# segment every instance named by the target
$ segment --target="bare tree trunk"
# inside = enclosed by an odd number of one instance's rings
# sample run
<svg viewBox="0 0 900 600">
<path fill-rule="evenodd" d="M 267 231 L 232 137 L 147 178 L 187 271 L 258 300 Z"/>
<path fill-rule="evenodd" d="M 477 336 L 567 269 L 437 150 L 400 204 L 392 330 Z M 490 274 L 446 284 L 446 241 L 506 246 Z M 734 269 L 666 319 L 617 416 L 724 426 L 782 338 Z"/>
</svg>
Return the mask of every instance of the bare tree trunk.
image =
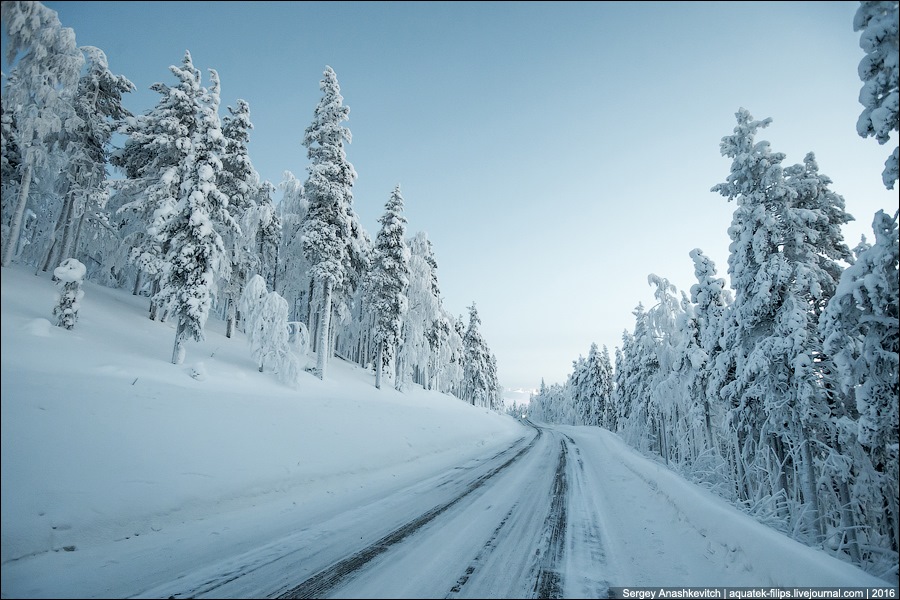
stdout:
<svg viewBox="0 0 900 600">
<path fill-rule="evenodd" d="M 172 363 L 178 365 L 183 363 L 185 353 L 184 342 L 184 333 L 186 328 L 184 323 L 179 320 L 177 328 L 173 350 Z"/>
<path fill-rule="evenodd" d="M 155 279 L 151 287 L 151 294 L 150 305 L 149 318 L 156 321 L 159 316 L 159 308 L 158 304 L 154 299 L 155 295 L 159 290 L 159 283 L 157 279 Z"/>
<path fill-rule="evenodd" d="M 332 305 L 332 293 L 331 284 L 327 279 L 323 279 L 322 284 L 322 305 L 320 313 L 320 319 L 318 335 L 317 354 L 317 375 L 323 381 L 326 375 L 329 350 L 330 333 L 330 325 Z"/>
<path fill-rule="evenodd" d="M 749 488 L 746 479 L 744 470 L 742 448 L 742 437 L 739 431 L 735 431 L 735 438 L 733 448 L 733 455 L 735 468 L 736 482 L 736 488 L 739 500 L 745 500 L 749 499 Z"/>
<path fill-rule="evenodd" d="M 856 564 L 860 564 L 860 555 L 854 516 L 851 504 L 851 499 L 847 481 L 841 478 L 838 483 L 841 508 L 842 526 L 843 532 L 847 537 L 847 543 L 849 552 L 851 557 Z"/>
<path fill-rule="evenodd" d="M 395 379 L 394 386 L 397 391 L 402 391 L 405 366 L 405 360 L 403 356 L 403 349 L 402 344 L 397 344 L 395 347 Z"/>
<path fill-rule="evenodd" d="M 376 375 L 375 386 L 377 389 L 381 389 L 382 370 L 383 370 L 382 364 L 383 356 L 383 344 L 379 343 L 376 355 Z"/>
<path fill-rule="evenodd" d="M 777 464 L 775 465 L 777 469 L 776 478 L 776 489 L 783 492 L 785 499 L 789 498 L 785 469 L 786 461 L 783 442 L 776 434 L 772 433 L 771 436 L 773 453 Z M 781 516 L 786 516 L 787 507 L 779 505 L 778 511 Z"/>
<path fill-rule="evenodd" d="M 225 301 L 227 302 L 226 317 L 226 338 L 231 338 L 234 332 L 236 319 L 236 309 L 234 299 L 229 298 Z"/>
<path fill-rule="evenodd" d="M 703 394 L 704 412 L 704 416 L 707 448 L 712 450 L 715 446 L 715 440 L 712 429 L 709 399 L 705 392 Z"/>
<path fill-rule="evenodd" d="M 79 258 L 75 255 L 77 254 L 82 230 L 87 211 L 87 206 L 85 206 L 80 215 L 78 219 L 78 223 L 77 225 L 72 243 L 73 250 L 72 251 L 72 257 Z"/>
<path fill-rule="evenodd" d="M 888 522 L 888 529 L 893 535 L 893 551 L 900 549 L 900 526 L 897 525 L 900 523 L 900 515 L 898 515 L 898 501 L 896 491 L 896 485 L 892 491 L 888 490 L 888 493 L 882 496 L 886 497 L 887 507 L 886 515 Z"/>
<path fill-rule="evenodd" d="M 70 198 L 64 211 L 65 217 L 63 225 L 63 232 L 61 244 L 61 260 L 72 257 L 72 250 L 74 234 L 74 224 L 76 211 L 76 207 L 78 203 L 75 194 L 70 194 Z"/>
<path fill-rule="evenodd" d="M 143 270 L 138 270 L 136 275 L 134 287 L 131 295 L 137 296 L 139 293 L 142 286 L 143 280 Z"/>
<path fill-rule="evenodd" d="M 28 151 L 26 162 L 26 168 L 24 172 L 17 200 L 16 210 L 15 210 L 8 235 L 3 252 L 1 266 L 8 267 L 11 263 L 16 251 L 20 234 L 32 178 L 33 171 L 31 153 Z"/>
<path fill-rule="evenodd" d="M 801 441 L 803 453 L 805 491 L 807 496 L 807 502 L 811 505 L 812 531 L 814 540 L 817 544 L 823 538 L 823 529 L 820 517 L 818 498 L 816 487 L 816 478 L 811 446 L 807 430 L 801 427 Z"/>
<path fill-rule="evenodd" d="M 53 264 L 58 264 L 66 257 L 63 249 L 61 255 L 57 260 L 55 256 L 56 252 L 61 246 L 59 239 L 60 231 L 64 230 L 65 225 L 73 195 L 72 193 L 67 193 L 64 203 L 58 216 L 57 222 L 52 234 L 51 242 L 47 251 L 43 262 L 38 270 L 39 271 L 47 272 Z"/>
</svg>

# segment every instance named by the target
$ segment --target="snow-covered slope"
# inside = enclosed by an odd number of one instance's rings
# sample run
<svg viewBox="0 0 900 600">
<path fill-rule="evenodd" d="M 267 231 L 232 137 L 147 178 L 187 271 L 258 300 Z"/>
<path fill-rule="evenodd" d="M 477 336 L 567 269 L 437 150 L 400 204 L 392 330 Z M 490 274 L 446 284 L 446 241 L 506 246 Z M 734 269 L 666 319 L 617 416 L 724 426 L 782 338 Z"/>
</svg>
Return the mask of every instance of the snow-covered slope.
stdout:
<svg viewBox="0 0 900 600">
<path fill-rule="evenodd" d="M 211 316 L 203 343 L 189 343 L 183 366 L 169 363 L 175 326 L 147 319 L 148 299 L 87 283 L 78 322 L 70 332 L 56 326 L 52 311 L 57 290 L 49 277 L 14 266 L 2 269 L 2 530 L 3 595 L 21 593 L 20 582 L 7 577 L 6 567 L 19 559 L 49 552 L 68 553 L 67 561 L 97 545 L 147 535 L 218 514 L 270 503 L 275 510 L 340 495 L 341 503 L 394 487 L 522 436 L 525 429 L 515 420 L 418 387 L 406 393 L 395 392 L 389 384 L 376 391 L 372 373 L 334 358 L 325 382 L 305 373 L 297 390 L 285 386 L 272 374 L 258 372 L 242 332 L 231 339 L 224 337 L 224 323 Z M 252 528 L 264 533 L 267 526 L 257 521 Z"/>
</svg>

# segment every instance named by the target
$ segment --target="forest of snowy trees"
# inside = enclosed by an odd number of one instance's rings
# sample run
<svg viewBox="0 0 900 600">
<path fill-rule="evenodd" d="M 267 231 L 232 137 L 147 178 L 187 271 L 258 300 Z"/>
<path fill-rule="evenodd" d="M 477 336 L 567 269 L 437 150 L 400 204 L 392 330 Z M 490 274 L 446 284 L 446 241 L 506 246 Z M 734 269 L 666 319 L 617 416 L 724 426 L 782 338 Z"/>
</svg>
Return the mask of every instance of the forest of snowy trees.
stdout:
<svg viewBox="0 0 900 600">
<path fill-rule="evenodd" d="M 372 369 L 378 388 L 386 368 L 397 390 L 414 383 L 496 411 L 503 407 L 495 359 L 479 331 L 480 321 L 473 303 L 467 323 L 449 313 L 442 304 L 433 247 L 424 232 L 407 235 L 400 187 L 385 191 L 385 213 L 374 244 L 353 209 L 353 187 L 357 174 L 344 153 L 352 134 L 343 123 L 349 117 L 334 70 L 326 66 L 320 85 L 322 95 L 302 139 L 309 160 L 305 182 L 285 171 L 280 202 L 274 200 L 278 188 L 258 175 L 247 152 L 252 126 L 249 104 L 242 99 L 222 110 L 219 75 L 213 68 L 204 76 L 187 51 L 179 64 L 169 67 L 169 80 L 152 85 L 160 100 L 146 114 L 134 115 L 126 107 L 133 83 L 112 71 L 102 49 L 76 46 L 75 31 L 60 24 L 57 13 L 34 1 L 2 1 L 2 17 L 9 43 L 2 103 L 2 267 L 17 263 L 45 272 L 79 263 L 84 273 L 68 282 L 67 305 L 58 307 L 62 327 L 75 327 L 81 279 L 147 296 L 150 319 L 174 324 L 173 364 L 183 363 L 191 340 L 202 340 L 207 319 L 212 313 L 226 321 L 226 336 L 244 330 L 260 371 L 271 371 L 291 386 L 299 383 L 301 357 L 308 350 L 316 355 L 315 376 L 326 378 L 328 361 L 334 355 Z"/>
<path fill-rule="evenodd" d="M 309 158 L 304 181 L 287 170 L 278 186 L 260 179 L 247 152 L 252 126 L 250 105 L 242 99 L 222 110 L 218 72 L 197 69 L 189 52 L 168 69 L 168 79 L 151 87 L 160 97 L 154 108 L 136 116 L 125 107 L 134 84 L 112 71 L 102 49 L 76 45 L 75 33 L 38 1 L 2 1 L 2 17 L 10 46 L 2 100 L 2 267 L 18 264 L 54 274 L 61 291 L 56 313 L 60 327 L 76 328 L 82 281 L 123 289 L 148 298 L 148 318 L 175 325 L 171 362 L 180 364 L 212 314 L 225 321 L 227 336 L 243 330 L 258 368 L 297 386 L 303 353 L 316 353 L 315 376 L 326 378 L 329 359 L 336 356 L 370 369 L 377 388 L 387 376 L 398 391 L 412 384 L 454 395 L 476 406 L 502 410 L 496 359 L 480 332 L 481 321 L 474 301 L 466 320 L 443 307 L 434 249 L 425 232 L 409 232 L 400 185 L 384 192 L 385 208 L 374 242 L 353 208 L 354 169 L 344 152 L 351 135 L 336 73 L 326 66 L 320 83 L 321 97 L 301 140 Z M 664 276 L 648 275 L 656 303 L 634 308 L 635 325 L 614 351 L 593 344 L 564 384 L 542 385 L 527 407 L 515 406 L 510 411 L 548 422 L 605 427 L 797 539 L 828 550 L 879 575 L 896 574 L 900 544 L 898 405 L 898 213 L 870 215 L 873 237 L 849 248 L 840 230 L 852 218 L 810 152 L 800 164 L 789 165 L 759 134 L 771 122 L 740 108 L 732 134 L 722 137 L 721 154 L 733 161 L 730 172 L 711 189 L 734 204 L 726 282 L 701 249 L 690 251 L 697 282 L 681 293 Z M 898 130 L 898 1 L 862 1 L 853 22 L 862 47 L 859 134 L 885 145 Z M 898 179 L 898 148 L 885 161 L 883 184 L 892 190 Z"/>
<path fill-rule="evenodd" d="M 587 359 L 579 357 L 566 384 L 541 385 L 527 409 L 530 417 L 548 422 L 602 426 L 620 434 L 625 440 L 736 503 L 762 521 L 814 546 L 822 547 L 881 576 L 896 577 L 900 547 L 898 401 L 898 355 L 900 340 L 898 325 L 898 215 L 880 211 L 871 218 L 873 238 L 850 249 L 843 240 L 840 227 L 852 219 L 810 152 L 801 164 L 783 166 L 784 157 L 758 136 L 771 119 L 759 121 L 741 108 L 733 134 L 722 138 L 721 153 L 734 161 L 726 179 L 711 189 L 736 204 L 731 226 L 728 267 L 730 289 L 700 248 L 690 252 L 697 280 L 688 293 L 680 292 L 666 279 L 652 273 L 648 278 L 656 301 L 652 308 L 636 305 L 634 331 L 624 332 L 611 369 L 609 351 L 592 346 Z M 865 54 L 859 66 L 862 111 L 856 127 L 859 134 L 885 144 L 898 129 L 898 2 L 861 2 L 853 24 Z M 892 190 L 898 179 L 898 151 L 896 146 L 884 165 L 883 184 Z"/>
</svg>

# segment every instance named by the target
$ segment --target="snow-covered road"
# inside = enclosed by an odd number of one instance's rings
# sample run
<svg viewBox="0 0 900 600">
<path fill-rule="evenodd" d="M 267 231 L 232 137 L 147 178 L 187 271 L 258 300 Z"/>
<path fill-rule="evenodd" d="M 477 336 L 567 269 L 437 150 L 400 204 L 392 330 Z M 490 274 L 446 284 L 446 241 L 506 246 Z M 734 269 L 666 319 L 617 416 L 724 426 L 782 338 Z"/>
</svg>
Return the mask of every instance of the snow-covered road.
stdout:
<svg viewBox="0 0 900 600">
<path fill-rule="evenodd" d="M 472 461 L 360 506 L 338 511 L 325 520 L 311 522 L 270 545 L 255 548 L 141 593 L 140 597 L 423 598 L 608 598 L 610 587 L 663 586 L 882 586 L 886 583 L 764 527 L 714 497 L 626 447 L 615 435 L 594 428 L 534 426 L 532 433 L 505 450 Z"/>
</svg>

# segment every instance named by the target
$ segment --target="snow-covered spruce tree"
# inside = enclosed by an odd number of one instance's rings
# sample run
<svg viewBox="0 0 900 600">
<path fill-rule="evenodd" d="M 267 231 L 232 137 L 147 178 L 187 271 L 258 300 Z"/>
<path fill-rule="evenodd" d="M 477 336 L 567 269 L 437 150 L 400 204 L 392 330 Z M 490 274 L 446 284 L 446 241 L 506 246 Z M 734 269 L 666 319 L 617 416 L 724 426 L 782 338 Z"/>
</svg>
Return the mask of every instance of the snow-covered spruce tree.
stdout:
<svg viewBox="0 0 900 600">
<path fill-rule="evenodd" d="M 222 166 L 218 187 L 229 199 L 229 211 L 234 219 L 241 224 L 241 237 L 230 232 L 222 237 L 231 266 L 231 277 L 221 284 L 222 302 L 225 306 L 226 337 L 232 337 L 237 319 L 236 303 L 241 296 L 246 281 L 254 274 L 259 273 L 259 262 L 255 252 L 255 235 L 251 235 L 250 220 L 243 217 L 253 208 L 256 193 L 260 183 L 258 175 L 252 165 L 248 151 L 249 133 L 252 128 L 249 105 L 246 101 L 239 99 L 236 108 L 228 107 L 229 114 L 222 119 L 222 133 L 225 139 L 224 151 L 221 157 Z"/>
<path fill-rule="evenodd" d="M 302 244 L 302 225 L 306 217 L 309 205 L 302 182 L 290 171 L 285 171 L 278 187 L 282 192 L 282 198 L 277 207 L 277 215 L 281 224 L 281 234 L 278 250 L 275 288 L 289 303 L 291 320 L 310 323 L 310 304 L 313 291 L 313 282 L 310 272 L 311 266 L 307 261 Z"/>
<path fill-rule="evenodd" d="M 446 338 L 439 350 L 437 381 L 439 385 L 438 390 L 444 393 L 451 394 L 461 399 L 463 398 L 462 384 L 464 373 L 464 364 L 465 350 L 463 342 L 465 330 L 461 317 L 456 317 L 446 311 L 442 311 L 443 315 L 441 323 L 446 325 Z"/>
<path fill-rule="evenodd" d="M 52 314 L 57 317 L 57 326 L 72 330 L 77 321 L 80 302 L 84 294 L 81 288 L 86 271 L 85 265 L 73 258 L 67 258 L 54 271 L 54 276 L 60 289 L 56 305 Z"/>
<path fill-rule="evenodd" d="M 634 367 L 630 360 L 633 352 L 633 335 L 625 329 L 622 334 L 622 346 L 615 348 L 614 376 L 612 400 L 612 409 L 610 413 L 610 422 L 609 427 L 610 431 L 617 432 L 621 431 L 627 422 L 630 415 L 630 406 L 629 401 L 632 396 L 631 384 L 633 380 L 632 371 Z"/>
<path fill-rule="evenodd" d="M 199 71 L 194 67 L 190 53 L 186 52 L 181 66 L 170 66 L 169 70 L 178 81 L 173 87 L 159 82 L 150 87 L 162 96 L 157 105 L 146 114 L 126 120 L 123 132 L 128 136 L 123 147 L 111 155 L 109 162 L 123 171 L 125 178 L 117 182 L 110 203 L 116 214 L 115 226 L 124 234 L 122 249 L 128 252 L 128 260 L 137 267 L 133 294 L 139 294 L 145 275 L 151 282 L 150 319 L 159 317 L 159 304 L 155 298 L 159 291 L 164 259 L 169 250 L 167 240 L 160 236 L 169 219 L 173 216 L 175 205 L 181 194 L 182 181 L 192 148 L 192 139 L 198 127 L 199 119 L 198 107 L 203 103 Z"/>
<path fill-rule="evenodd" d="M 497 412 L 501 412 L 503 407 L 503 390 L 499 381 L 499 374 L 496 355 L 488 349 L 488 370 L 487 374 L 488 388 L 489 408 Z"/>
<path fill-rule="evenodd" d="M 18 183 L 19 166 L 22 162 L 22 154 L 19 150 L 19 144 L 16 140 L 16 125 L 15 116 L 7 103 L 7 96 L 5 93 L 0 100 L 0 180 L 4 190 L 13 189 L 13 185 Z M 6 223 L 5 217 L 2 223 Z"/>
<path fill-rule="evenodd" d="M 410 251 L 405 238 L 407 221 L 403 214 L 403 198 L 398 184 L 393 191 L 385 207 L 385 212 L 379 220 L 381 227 L 376 238 L 372 269 L 370 273 L 370 309 L 375 313 L 376 373 L 375 386 L 380 389 L 383 370 L 393 357 L 400 359 L 397 351 L 403 342 L 401 338 L 404 317 L 408 309 L 408 292 L 410 272 Z M 396 366 L 395 387 L 402 390 L 402 367 Z"/>
<path fill-rule="evenodd" d="M 2 190 L 3 206 L 2 227 L 2 239 L 6 239 L 9 228 L 7 210 L 7 198 L 15 197 L 19 182 L 20 167 L 22 160 L 22 156 L 16 138 L 15 116 L 12 110 L 7 105 L 8 96 L 4 93 L 0 98 L 0 139 L 0 190 Z"/>
<path fill-rule="evenodd" d="M 403 343 L 400 348 L 400 362 L 404 369 L 403 378 L 409 378 L 430 390 L 435 358 L 450 325 L 441 319 L 441 303 L 436 271 L 437 265 L 430 240 L 424 232 L 419 232 L 408 241 L 409 253 L 409 282 L 407 294 L 409 308 L 403 323 Z"/>
<path fill-rule="evenodd" d="M 605 345 L 600 352 L 596 343 L 592 343 L 587 358 L 580 358 L 573 362 L 573 371 L 567 382 L 578 422 L 585 425 L 608 427 L 613 418 L 611 413 L 612 407 L 613 374 L 609 354 Z"/>
<path fill-rule="evenodd" d="M 344 142 L 350 143 L 352 137 L 349 129 L 342 125 L 349 115 L 349 108 L 344 105 L 336 75 L 330 66 L 325 69 L 320 85 L 323 95 L 316 108 L 313 122 L 305 129 L 304 142 L 311 163 L 307 168 L 309 175 L 304 186 L 308 205 L 307 213 L 301 226 L 303 250 L 311 266 L 310 272 L 316 287 L 315 327 L 310 323 L 310 332 L 314 337 L 317 356 L 317 377 L 325 379 L 330 350 L 333 295 L 336 289 L 346 284 L 353 235 L 352 186 L 356 178 L 356 172 L 346 158 Z"/>
<path fill-rule="evenodd" d="M 648 325 L 646 312 L 642 303 L 639 303 L 633 312 L 635 319 L 635 327 L 629 337 L 630 347 L 623 346 L 623 355 L 622 374 L 625 379 L 621 382 L 619 403 L 622 413 L 620 429 L 624 440 L 640 450 L 648 451 L 657 447 L 657 431 L 651 427 L 650 399 L 655 377 L 659 371 L 659 362 L 656 346 Z"/>
<path fill-rule="evenodd" d="M 426 380 L 427 389 L 443 390 L 444 373 L 449 369 L 449 341 L 453 330 L 450 318 L 443 307 L 439 307 L 437 314 L 426 336 L 429 345 L 430 353 L 427 369 L 428 373 Z"/>
<path fill-rule="evenodd" d="M 561 423 L 562 421 L 557 403 L 560 387 L 557 383 L 548 387 L 542 378 L 538 392 L 531 395 L 529 405 L 529 417 L 534 421 L 546 423 Z"/>
<path fill-rule="evenodd" d="M 217 279 L 227 279 L 230 266 L 219 231 L 240 230 L 228 211 L 228 198 L 216 187 L 222 167 L 219 155 L 224 152 L 225 139 L 222 135 L 218 114 L 219 102 L 219 83 L 216 71 L 210 70 L 211 85 L 209 89 L 200 88 L 200 72 L 190 67 L 190 57 L 188 53 L 185 63 L 184 75 L 200 93 L 193 96 L 195 125 L 184 142 L 190 150 L 184 161 L 175 168 L 175 179 L 179 182 L 178 195 L 169 215 L 161 225 L 158 236 L 165 251 L 159 291 L 154 300 L 167 309 L 176 320 L 176 333 L 172 359 L 173 364 L 182 364 L 185 351 L 184 343 L 189 339 L 204 340 L 203 330 L 209 313 Z"/>
<path fill-rule="evenodd" d="M 254 207 L 250 215 L 246 215 L 242 221 L 252 234 L 244 236 L 254 241 L 259 271 L 273 289 L 277 286 L 277 273 L 278 257 L 282 232 L 282 224 L 273 198 L 276 190 L 275 186 L 270 181 L 263 181 L 258 188 Z"/>
<path fill-rule="evenodd" d="M 474 302 L 469 308 L 469 322 L 463 338 L 464 355 L 463 360 L 463 370 L 462 399 L 474 405 L 488 408 L 492 408 L 492 389 L 493 383 L 490 379 L 490 352 L 480 332 L 481 321 Z"/>
<path fill-rule="evenodd" d="M 722 154 L 734 160 L 729 180 L 712 188 L 738 204 L 730 230 L 729 271 L 735 296 L 731 320 L 726 324 L 726 336 L 734 361 L 734 379 L 723 387 L 739 437 L 738 453 L 744 463 L 749 493 L 783 499 L 783 514 L 812 541 L 821 540 L 822 524 L 818 503 L 816 456 L 827 439 L 828 409 L 820 385 L 816 364 L 823 347 L 817 332 L 818 317 L 835 287 L 835 274 L 841 271 L 835 260 L 851 258 L 838 227 L 852 218 L 843 211 L 843 199 L 826 188 L 831 181 L 819 174 L 811 153 L 802 164 L 782 170 L 783 155 L 770 153 L 768 142 L 754 142 L 756 130 L 770 121 L 753 121 L 747 110 L 740 109 L 734 135 L 722 138 Z M 803 514 L 802 526 L 795 525 Z"/>
<path fill-rule="evenodd" d="M 22 227 L 15 259 L 22 263 L 36 267 L 36 273 L 45 263 L 46 256 L 55 230 L 61 229 L 64 216 L 62 212 L 66 183 L 65 173 L 68 171 L 69 155 L 62 150 L 63 132 L 58 132 L 46 140 L 56 148 L 42 161 L 34 165 L 24 223 Z M 66 120 L 73 128 L 77 118 L 74 114 L 74 109 L 69 105 L 71 117 Z"/>
<path fill-rule="evenodd" d="M 671 444 L 672 431 L 682 412 L 677 405 L 681 403 L 678 374 L 674 369 L 677 365 L 676 349 L 678 345 L 675 325 L 680 308 L 674 295 L 675 289 L 666 279 L 650 274 L 647 282 L 658 287 L 654 294 L 658 302 L 647 312 L 641 303 L 635 309 L 635 328 L 633 333 L 624 335 L 621 356 L 617 355 L 616 391 L 617 424 L 627 442 L 641 450 L 656 452 L 667 461 L 678 452 Z"/>
<path fill-rule="evenodd" d="M 263 277 L 257 274 L 250 277 L 247 283 L 244 287 L 242 294 L 237 303 L 237 310 L 246 316 L 244 318 L 245 323 L 248 322 L 249 316 L 259 312 L 258 308 L 263 302 L 268 292 L 267 286 Z"/>
<path fill-rule="evenodd" d="M 838 438 L 834 396 L 826 381 L 832 368 L 823 347 L 824 342 L 819 326 L 821 316 L 834 293 L 845 263 L 853 262 L 853 255 L 844 242 L 840 227 L 854 219 L 844 211 L 844 199 L 829 189 L 831 179 L 819 173 L 814 154 L 808 153 L 803 162 L 785 169 L 786 180 L 797 194 L 781 218 L 786 232 L 782 252 L 792 269 L 791 293 L 800 300 L 795 313 L 786 320 L 785 334 L 792 339 L 796 354 L 801 357 L 793 372 L 801 381 L 798 391 L 799 406 L 790 408 L 779 418 L 793 417 L 800 425 L 796 428 L 807 443 L 798 450 L 803 453 L 802 465 L 813 472 L 807 472 L 804 492 L 807 498 L 815 494 L 819 518 L 818 535 L 826 540 L 843 535 L 841 524 L 844 501 L 833 492 L 845 484 L 844 471 L 834 465 L 850 460 Z M 801 325 L 804 331 L 801 345 L 799 329 Z"/>
<path fill-rule="evenodd" d="M 897 133 L 900 119 L 900 52 L 898 48 L 898 16 L 900 4 L 897 0 L 866 0 L 861 2 L 853 21 L 853 31 L 861 31 L 859 44 L 866 54 L 859 63 L 858 72 L 863 85 L 859 94 L 859 100 L 864 108 L 857 121 L 857 132 L 862 137 L 873 137 L 882 145 L 888 143 L 892 131 Z M 886 161 L 882 177 L 885 188 L 892 189 L 900 174 L 900 146 L 896 145 Z"/>
<path fill-rule="evenodd" d="M 774 471 L 783 472 L 784 451 L 773 432 L 764 429 L 766 418 L 764 409 L 765 391 L 742 378 L 746 364 L 758 338 L 773 327 L 772 307 L 765 282 L 756 283 L 764 263 L 772 254 L 772 237 L 765 229 L 777 227 L 773 217 L 791 191 L 784 181 L 782 166 L 784 154 L 771 152 L 768 142 L 756 142 L 754 138 L 758 129 L 768 126 L 772 120 L 753 121 L 748 111 L 741 109 L 737 114 L 738 123 L 733 136 L 722 138 L 721 153 L 734 160 L 728 182 L 711 188 L 738 203 L 728 232 L 731 239 L 728 271 L 735 294 L 735 300 L 724 324 L 722 345 L 726 350 L 718 357 L 713 377 L 721 384 L 720 392 L 727 409 L 726 428 L 733 430 L 734 455 L 738 498 L 742 500 L 774 494 L 775 490 L 768 482 L 766 457 L 779 456 Z"/>
<path fill-rule="evenodd" d="M 722 350 L 720 343 L 725 314 L 732 302 L 732 295 L 726 288 L 726 280 L 716 277 L 717 271 L 714 262 L 703 254 L 700 249 L 694 249 L 689 253 L 694 265 L 694 272 L 698 282 L 690 287 L 690 299 L 693 306 L 691 327 L 696 338 L 695 345 L 688 347 L 691 352 L 689 357 L 694 368 L 692 379 L 688 383 L 694 405 L 694 410 L 702 420 L 705 435 L 704 450 L 719 451 L 719 429 L 723 416 L 722 407 L 719 398 L 717 382 L 711 384 L 714 363 Z M 689 339 L 694 336 L 686 335 Z"/>
<path fill-rule="evenodd" d="M 223 310 L 226 323 L 226 337 L 232 337 L 238 316 L 235 306 L 248 278 L 254 274 L 260 273 L 275 288 L 275 264 L 281 233 L 281 223 L 272 200 L 275 188 L 269 181 L 261 181 L 253 166 L 248 153 L 249 132 L 253 127 L 250 118 L 249 104 L 243 100 L 237 100 L 237 108 L 228 107 L 229 114 L 222 119 L 222 132 L 225 138 L 225 151 L 221 158 L 222 164 L 221 179 L 218 183 L 220 189 L 229 199 L 229 212 L 240 227 L 240 236 L 235 232 L 223 231 L 223 240 L 231 266 L 231 277 L 221 283 L 222 292 L 220 306 Z"/>
<path fill-rule="evenodd" d="M 667 463 L 671 460 L 681 463 L 679 443 L 689 434 L 683 422 L 687 413 L 685 395 L 684 373 L 678 370 L 682 367 L 691 368 L 690 362 L 680 360 L 678 349 L 681 345 L 680 334 L 677 325 L 681 318 L 681 306 L 676 295 L 678 289 L 665 278 L 652 274 L 648 276 L 648 283 L 657 287 L 654 293 L 657 303 L 646 312 L 648 342 L 654 341 L 659 371 L 651 376 L 652 381 L 648 405 L 648 431 L 656 431 L 657 450 Z"/>
<path fill-rule="evenodd" d="M 572 425 L 588 425 L 591 418 L 591 409 L 590 400 L 585 389 L 587 386 L 587 363 L 585 358 L 580 354 L 578 358 L 572 362 L 573 369 L 566 381 L 566 387 L 568 394 L 568 399 L 571 404 Z"/>
<path fill-rule="evenodd" d="M 900 449 L 898 403 L 900 388 L 898 381 L 898 356 L 900 345 L 898 265 L 900 261 L 900 238 L 897 212 L 892 218 L 880 210 L 873 220 L 875 243 L 857 256 L 856 262 L 842 273 L 838 287 L 821 317 L 820 324 L 826 354 L 833 362 L 836 372 L 829 375 L 844 399 L 834 411 L 841 417 L 839 425 L 843 446 L 849 449 L 857 443 L 864 449 L 867 460 L 857 459 L 847 477 L 850 482 L 848 494 L 853 510 L 863 512 L 854 515 L 849 525 L 867 523 L 857 534 L 866 538 L 857 543 L 860 548 L 871 546 L 894 553 L 894 565 L 900 545 L 898 502 L 898 453 Z M 860 556 L 861 561 L 868 562 L 882 558 L 876 552 L 874 556 Z"/>
<path fill-rule="evenodd" d="M 597 426 L 612 430 L 614 426 L 614 375 L 612 361 L 608 349 L 605 344 L 596 355 L 596 365 L 591 368 L 596 370 L 595 383 L 591 389 L 597 400 L 595 417 Z M 589 354 L 589 364 L 591 359 Z"/>
<path fill-rule="evenodd" d="M 10 122 L 15 128 L 15 141 L 21 160 L 16 197 L 3 195 L 3 210 L 4 236 L 0 265 L 9 267 L 17 250 L 35 167 L 45 164 L 56 146 L 56 134 L 64 129 L 72 129 L 78 122 L 71 101 L 84 60 L 75 43 L 75 35 L 72 29 L 62 27 L 56 12 L 35 1 L 5 0 L 0 5 L 0 15 L 6 27 L 8 62 L 15 64 L 4 88 L 5 106 L 12 113 Z"/>
<path fill-rule="evenodd" d="M 107 167 L 112 134 L 131 113 L 123 107 L 123 95 L 134 90 L 134 86 L 126 77 L 110 72 L 105 53 L 97 47 L 86 46 L 81 48 L 87 58 L 87 69 L 79 80 L 73 103 L 79 122 L 75 129 L 62 135 L 69 157 L 65 181 L 64 201 L 54 238 L 44 263 L 44 271 L 60 256 L 77 256 L 81 250 L 79 243 L 83 237 L 89 240 L 88 246 L 95 252 L 103 250 L 110 246 L 96 243 L 98 237 L 118 239 L 108 221 L 106 206 L 108 198 Z M 103 256 L 93 254 L 90 263 L 100 266 L 105 262 Z"/>
<path fill-rule="evenodd" d="M 692 467 L 703 454 L 712 446 L 704 418 L 703 393 L 698 393 L 698 381 L 705 365 L 707 356 L 700 347 L 698 325 L 695 308 L 682 291 L 681 309 L 676 316 L 675 329 L 677 333 L 675 339 L 673 372 L 670 376 L 677 385 L 676 406 L 678 413 L 673 439 L 682 465 Z"/>
</svg>

